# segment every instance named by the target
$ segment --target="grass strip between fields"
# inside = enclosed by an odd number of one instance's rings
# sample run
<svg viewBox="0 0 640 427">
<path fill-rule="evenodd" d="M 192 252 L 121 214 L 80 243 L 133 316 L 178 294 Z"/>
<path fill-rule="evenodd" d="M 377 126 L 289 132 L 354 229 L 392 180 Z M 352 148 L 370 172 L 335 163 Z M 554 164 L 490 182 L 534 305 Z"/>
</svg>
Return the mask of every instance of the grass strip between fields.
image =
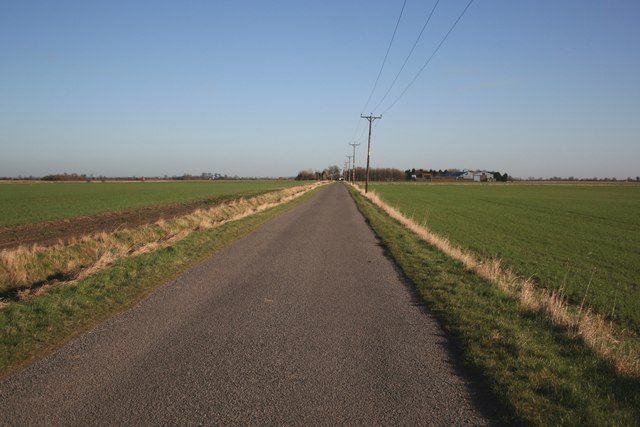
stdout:
<svg viewBox="0 0 640 427">
<path fill-rule="evenodd" d="M 609 362 L 602 359 L 577 336 L 569 334 L 538 310 L 526 309 L 511 295 L 469 269 L 461 262 L 452 258 L 407 228 L 357 191 L 351 190 L 356 203 L 374 231 L 381 239 L 387 251 L 422 296 L 430 311 L 439 321 L 449 336 L 463 351 L 465 363 L 478 374 L 481 382 L 491 391 L 494 399 L 505 415 L 501 421 L 510 425 L 640 425 L 640 382 L 635 378 L 620 374 Z"/>
<path fill-rule="evenodd" d="M 116 313 L 129 308 L 160 286 L 168 282 L 230 243 L 254 231 L 264 223 L 310 197 L 315 191 L 311 190 L 296 198 L 283 203 L 271 205 L 266 209 L 257 209 L 250 215 L 210 227 L 199 229 L 168 245 L 149 251 L 117 259 L 110 266 L 65 286 L 55 286 L 36 298 L 32 298 L 7 304 L 0 312 L 0 378 L 42 356 Z"/>
</svg>

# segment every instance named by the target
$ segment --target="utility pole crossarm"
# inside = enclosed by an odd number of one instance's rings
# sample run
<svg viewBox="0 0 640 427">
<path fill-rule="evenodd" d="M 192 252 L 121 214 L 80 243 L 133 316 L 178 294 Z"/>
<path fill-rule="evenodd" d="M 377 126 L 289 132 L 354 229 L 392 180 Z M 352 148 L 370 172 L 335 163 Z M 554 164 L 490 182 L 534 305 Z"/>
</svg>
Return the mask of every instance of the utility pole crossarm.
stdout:
<svg viewBox="0 0 640 427">
<path fill-rule="evenodd" d="M 370 166 L 371 148 L 371 143 L 372 123 L 374 120 L 382 118 L 382 115 L 378 116 L 373 116 L 371 113 L 368 117 L 361 114 L 361 118 L 366 118 L 369 122 L 368 145 L 367 161 L 365 185 L 365 193 L 368 193 L 369 173 Z"/>
</svg>

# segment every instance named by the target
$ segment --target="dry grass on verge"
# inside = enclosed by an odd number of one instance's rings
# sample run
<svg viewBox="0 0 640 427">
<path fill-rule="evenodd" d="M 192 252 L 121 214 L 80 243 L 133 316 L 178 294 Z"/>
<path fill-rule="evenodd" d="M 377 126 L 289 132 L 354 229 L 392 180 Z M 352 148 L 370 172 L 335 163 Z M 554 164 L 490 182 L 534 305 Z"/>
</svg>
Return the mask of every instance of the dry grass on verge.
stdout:
<svg viewBox="0 0 640 427">
<path fill-rule="evenodd" d="M 373 192 L 366 193 L 358 186 L 354 187 L 364 196 L 426 242 L 434 246 L 447 255 L 461 262 L 468 270 L 493 283 L 506 293 L 518 301 L 524 309 L 542 313 L 555 325 L 565 328 L 570 334 L 579 336 L 587 345 L 603 358 L 610 361 L 619 373 L 635 377 L 640 377 L 640 357 L 636 347 L 625 342 L 620 331 L 616 331 L 615 325 L 583 304 L 579 307 L 571 306 L 562 292 L 538 288 L 531 279 L 520 277 L 508 268 L 504 267 L 499 259 L 481 259 L 475 254 L 453 245 L 449 240 L 430 231 L 424 224 L 420 225 L 405 216 L 398 210 L 388 205 Z"/>
<path fill-rule="evenodd" d="M 154 223 L 131 229 L 125 229 L 112 233 L 102 232 L 84 236 L 66 244 L 59 244 L 45 247 L 36 245 L 0 251 L 0 293 L 5 294 L 5 299 L 0 301 L 0 309 L 6 308 L 12 301 L 35 298 L 46 292 L 50 287 L 74 283 L 110 266 L 118 259 L 128 256 L 135 256 L 169 246 L 189 235 L 193 231 L 210 229 L 248 216 L 294 199 L 317 187 L 320 183 L 295 187 L 265 194 L 248 199 L 239 199 L 217 205 L 207 209 L 200 209 L 190 214 L 168 220 L 160 220 Z"/>
</svg>

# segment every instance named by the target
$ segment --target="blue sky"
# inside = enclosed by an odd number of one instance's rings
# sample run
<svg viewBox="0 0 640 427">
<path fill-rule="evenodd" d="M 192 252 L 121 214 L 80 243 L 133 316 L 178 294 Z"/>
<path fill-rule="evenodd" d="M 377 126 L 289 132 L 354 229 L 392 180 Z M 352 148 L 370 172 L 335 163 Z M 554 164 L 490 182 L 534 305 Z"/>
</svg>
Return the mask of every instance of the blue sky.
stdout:
<svg viewBox="0 0 640 427">
<path fill-rule="evenodd" d="M 361 166 L 365 161 L 366 123 L 359 114 L 384 114 L 374 127 L 371 165 L 382 167 L 465 168 L 497 170 L 519 177 L 636 177 L 640 170 L 640 2 L 616 0 L 495 1 L 476 0 L 421 75 L 392 108 L 388 108 L 423 65 L 465 6 L 468 0 L 442 0 L 387 100 L 374 110 L 402 64 L 435 2 L 408 0 L 372 102 L 363 110 L 389 43 L 403 1 L 304 1 L 4 1 L 0 1 L 0 176 L 37 176 L 62 172 L 101 175 L 175 175 L 209 172 L 246 176 L 294 176 L 299 170 L 344 164 L 352 141 L 360 142 L 355 161 Z"/>
</svg>

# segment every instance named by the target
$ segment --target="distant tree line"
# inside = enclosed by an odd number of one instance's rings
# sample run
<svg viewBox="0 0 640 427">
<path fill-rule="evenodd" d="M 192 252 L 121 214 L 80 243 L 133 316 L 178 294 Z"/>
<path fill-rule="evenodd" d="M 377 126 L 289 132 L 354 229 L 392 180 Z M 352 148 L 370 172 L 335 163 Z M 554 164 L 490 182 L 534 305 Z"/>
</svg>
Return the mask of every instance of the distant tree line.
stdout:
<svg viewBox="0 0 640 427">
<path fill-rule="evenodd" d="M 175 175 L 165 175 L 161 177 L 145 176 L 106 177 L 102 175 L 96 176 L 92 174 L 64 173 L 50 174 L 43 177 L 26 176 L 20 175 L 16 177 L 0 177 L 4 181 L 26 181 L 24 180 L 59 182 L 123 181 L 172 180 L 192 181 L 199 180 L 223 180 L 227 179 L 240 180 L 275 179 L 292 179 L 288 177 L 275 178 L 271 177 L 241 177 L 237 175 L 231 176 L 225 174 L 204 172 L 199 175 L 194 175 L 187 173 L 179 176 Z M 404 171 L 394 168 L 370 168 L 370 181 L 393 181 L 412 180 L 414 176 L 421 180 L 427 180 L 432 177 L 442 177 L 453 176 L 461 171 L 455 168 L 441 170 L 429 169 L 408 169 Z M 640 182 L 640 176 L 619 179 L 615 177 L 608 177 L 576 178 L 572 176 L 566 177 L 554 176 L 550 178 L 535 177 L 529 176 L 525 181 L 608 182 Z M 294 179 L 298 180 L 336 180 L 342 177 L 343 172 L 338 166 L 332 165 L 321 171 L 310 169 L 300 171 Z M 522 181 L 525 179 L 512 177 L 505 173 L 501 173 L 497 171 L 490 172 L 496 181 Z M 365 180 L 366 169 L 358 166 L 355 170 L 355 179 L 360 182 Z M 349 178 L 348 173 L 345 173 L 345 179 Z"/>
<path fill-rule="evenodd" d="M 79 181 L 85 181 L 88 179 L 86 175 L 83 174 L 81 175 L 73 173 L 71 174 L 64 173 L 62 174 L 53 174 L 42 177 L 42 181 L 72 181 L 70 182 Z"/>
<path fill-rule="evenodd" d="M 369 175 L 369 181 L 400 181 L 405 180 L 405 174 L 402 170 L 395 168 L 370 168 Z M 356 181 L 366 181 L 366 168 L 362 167 L 355 167 L 355 177 Z"/>
<path fill-rule="evenodd" d="M 601 178 L 597 177 L 587 178 L 576 178 L 572 176 L 564 177 L 554 176 L 550 178 L 534 177 L 531 176 L 526 179 L 526 181 L 564 181 L 571 182 L 569 181 L 584 182 L 640 182 L 640 176 L 636 176 L 635 178 L 629 177 L 625 179 L 618 179 L 615 177 L 607 177 Z"/>
<path fill-rule="evenodd" d="M 339 167 L 334 165 L 328 167 L 321 171 L 310 169 L 300 171 L 295 178 L 297 180 L 335 180 L 339 179 L 341 175 L 341 171 Z"/>
<path fill-rule="evenodd" d="M 72 173 L 60 173 L 47 175 L 41 178 L 32 176 L 28 177 L 19 176 L 16 178 L 0 178 L 3 180 L 37 180 L 57 182 L 79 182 L 84 181 L 88 182 L 95 181 L 141 181 L 154 180 L 152 181 L 165 180 L 192 181 L 219 180 L 225 180 L 229 179 L 238 180 L 290 179 L 290 177 L 283 178 L 261 177 L 241 177 L 237 175 L 231 176 L 225 174 L 204 172 L 199 175 L 194 175 L 187 173 L 179 176 L 175 175 L 171 176 L 165 175 L 161 177 L 155 176 L 135 176 L 113 177 L 100 176 Z"/>
<path fill-rule="evenodd" d="M 336 180 L 342 177 L 345 179 L 349 178 L 349 171 L 342 171 L 338 166 L 330 166 L 321 171 L 310 169 L 300 171 L 295 179 L 298 180 Z M 405 175 L 402 170 L 393 168 L 370 168 L 369 179 L 372 181 L 400 181 L 405 179 Z M 355 168 L 355 177 L 356 181 L 365 181 L 366 168 L 360 167 Z M 344 172 L 345 176 L 341 175 Z"/>
<path fill-rule="evenodd" d="M 320 180 L 322 179 L 318 171 L 311 169 L 307 169 L 301 171 L 296 175 L 295 180 L 301 181 L 314 180 Z"/>
</svg>

